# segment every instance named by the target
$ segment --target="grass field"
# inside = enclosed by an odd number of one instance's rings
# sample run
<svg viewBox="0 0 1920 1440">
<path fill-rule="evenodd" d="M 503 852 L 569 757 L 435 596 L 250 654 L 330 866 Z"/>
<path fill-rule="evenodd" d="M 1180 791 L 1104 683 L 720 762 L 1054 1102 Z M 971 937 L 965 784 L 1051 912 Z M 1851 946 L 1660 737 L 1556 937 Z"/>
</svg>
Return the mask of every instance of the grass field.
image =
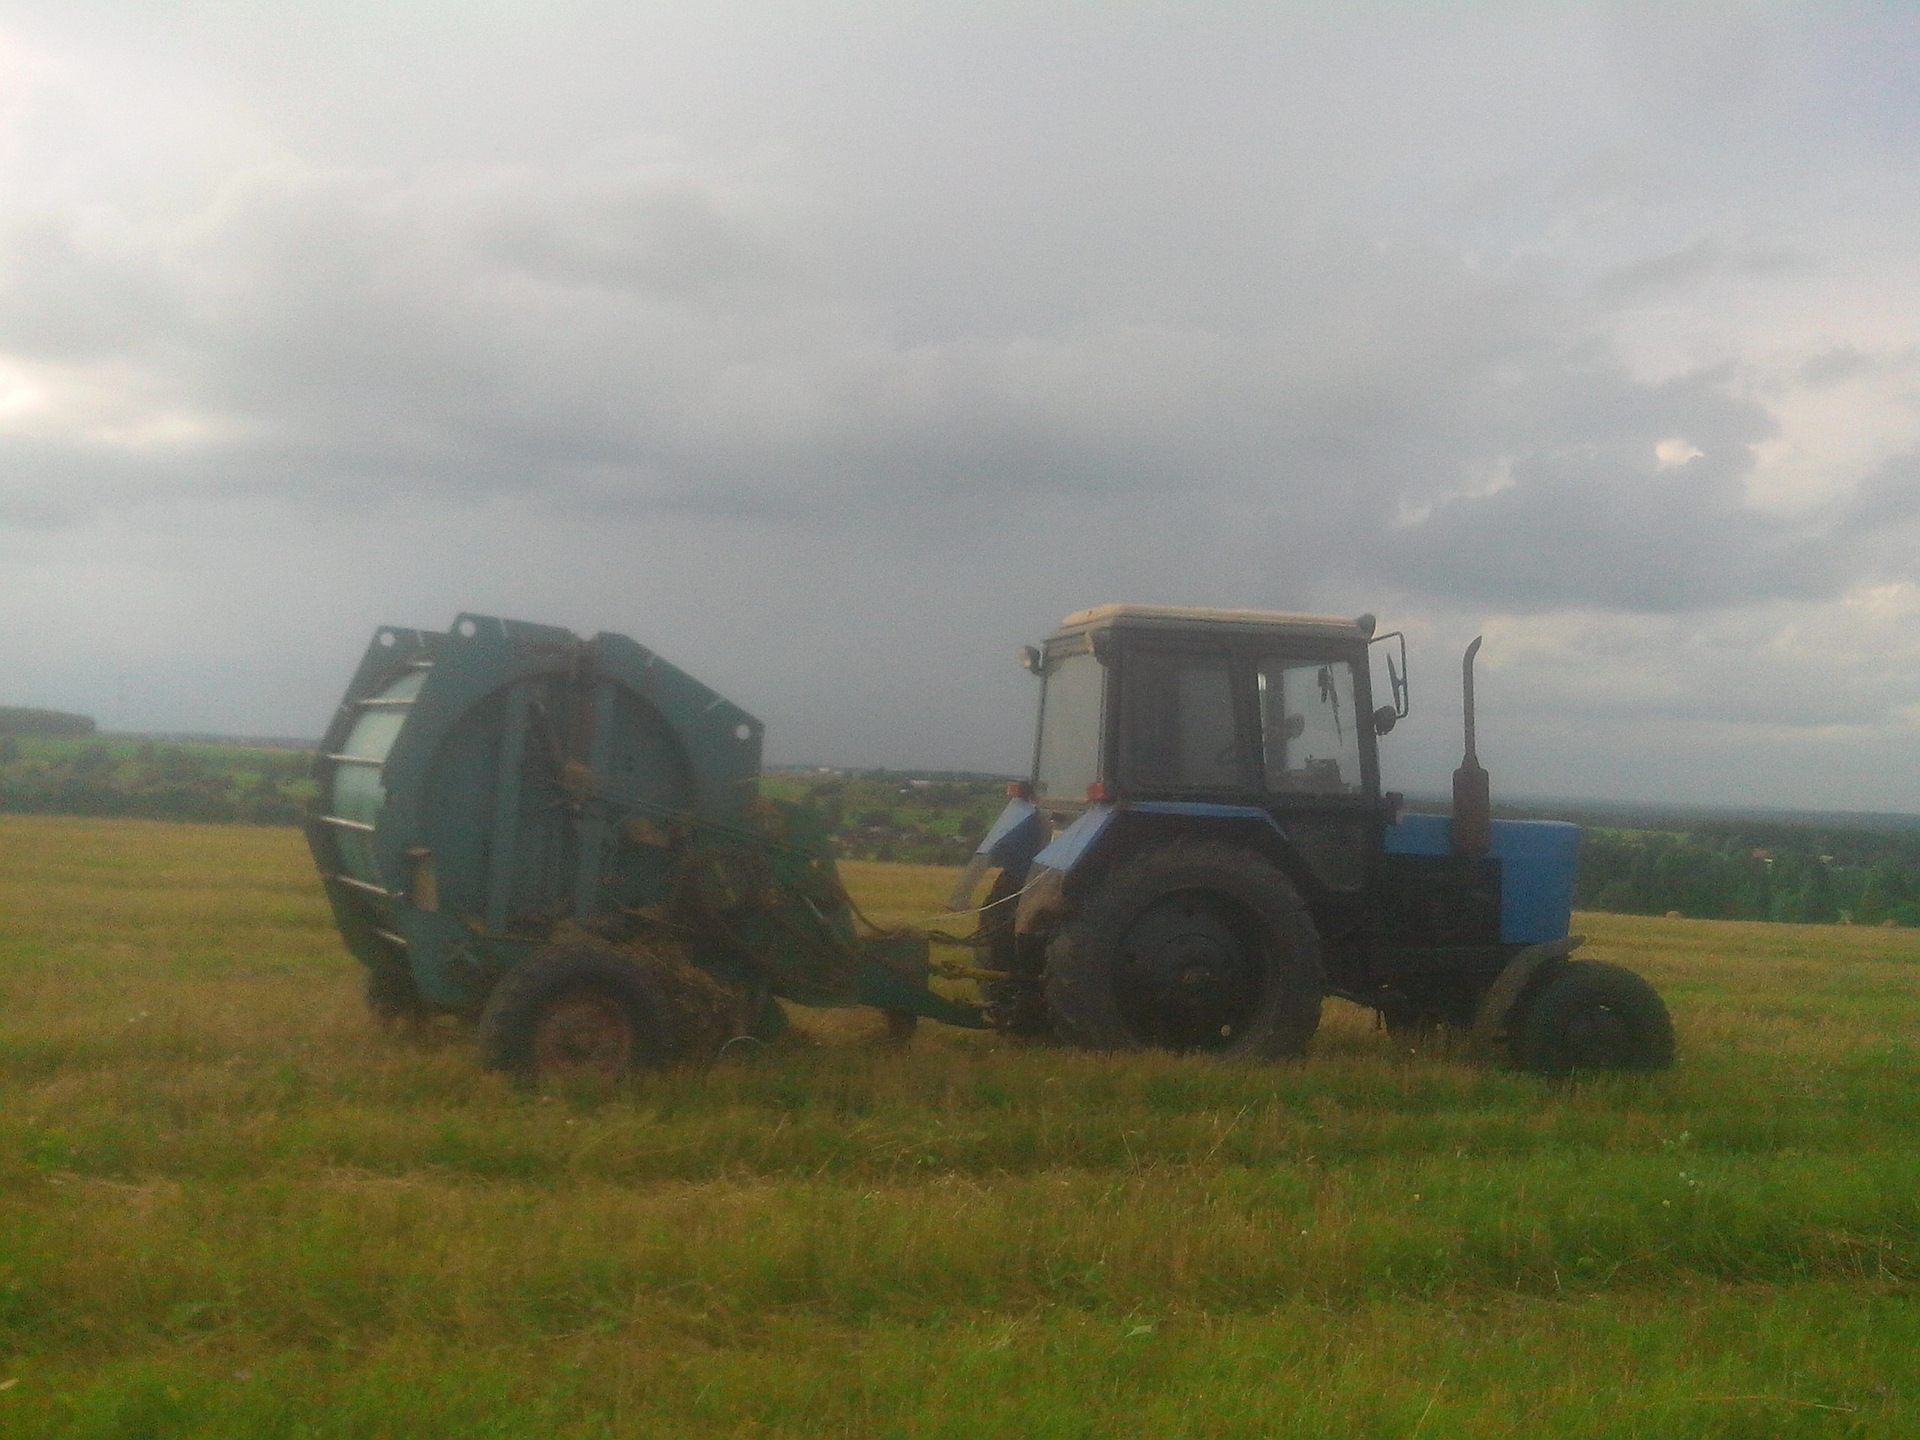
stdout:
<svg viewBox="0 0 1920 1440">
<path fill-rule="evenodd" d="M 1581 917 L 1595 954 L 1641 967 L 1670 998 L 1684 1055 L 1673 1075 L 1562 1087 L 1466 1065 L 1439 1044 L 1410 1054 L 1336 1003 L 1310 1062 L 1267 1068 L 1165 1057 L 1097 1058 L 928 1027 L 907 1055 L 885 1050 L 859 1014 L 800 1015 L 814 1037 L 736 1069 L 647 1080 L 612 1101 L 525 1097 L 477 1070 L 465 1036 L 404 1044 L 373 1033 L 294 831 L 0 816 L 0 1434 L 8 1437 L 717 1436 L 1325 1437 L 1912 1436 L 1920 1433 L 1919 931 Z M 850 865 L 855 894 L 882 917 L 932 913 L 947 871 Z"/>
</svg>

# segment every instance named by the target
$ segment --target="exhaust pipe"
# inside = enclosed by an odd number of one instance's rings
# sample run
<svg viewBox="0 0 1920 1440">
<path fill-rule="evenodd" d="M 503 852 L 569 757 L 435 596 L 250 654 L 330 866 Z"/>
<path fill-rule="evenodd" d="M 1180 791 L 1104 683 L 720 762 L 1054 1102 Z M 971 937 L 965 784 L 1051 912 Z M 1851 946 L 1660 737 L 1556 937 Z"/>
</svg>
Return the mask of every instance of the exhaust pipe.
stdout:
<svg viewBox="0 0 1920 1440">
<path fill-rule="evenodd" d="M 1475 747 L 1475 710 L 1473 662 L 1484 637 L 1476 637 L 1466 649 L 1463 660 L 1464 758 L 1453 777 L 1453 809 L 1451 827 L 1451 847 L 1455 854 L 1478 859 L 1489 851 L 1491 842 L 1491 816 L 1489 775 L 1478 763 Z"/>
</svg>

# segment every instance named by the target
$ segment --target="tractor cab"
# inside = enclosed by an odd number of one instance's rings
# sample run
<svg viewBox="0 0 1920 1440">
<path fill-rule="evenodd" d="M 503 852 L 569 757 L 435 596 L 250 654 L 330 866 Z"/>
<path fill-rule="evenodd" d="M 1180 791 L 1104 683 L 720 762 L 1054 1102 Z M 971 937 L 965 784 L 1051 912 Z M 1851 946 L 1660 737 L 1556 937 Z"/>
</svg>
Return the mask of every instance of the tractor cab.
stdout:
<svg viewBox="0 0 1920 1440">
<path fill-rule="evenodd" d="M 1376 727 L 1390 728 L 1399 711 L 1374 716 L 1367 659 L 1372 622 L 1325 616 L 1110 605 L 1075 613 L 1029 660 L 1044 680 L 1034 776 L 1034 800 L 1049 808 L 1072 809 L 1095 796 L 1149 799 L 1244 800 L 1287 807 L 1379 803 Z"/>
<path fill-rule="evenodd" d="M 1333 906 L 1365 889 L 1380 836 L 1399 797 L 1382 797 L 1377 740 L 1405 713 L 1404 661 L 1390 651 L 1387 669 L 1395 703 L 1374 708 L 1370 654 L 1375 640 L 1373 619 L 1275 612 L 1108 605 L 1071 614 L 1043 646 L 1028 651 L 1028 664 L 1043 681 L 1030 799 L 1053 825 L 1072 825 L 1092 807 L 1197 823 L 1254 822 L 1264 848 L 1283 837 L 1296 882 L 1318 902 Z"/>
</svg>

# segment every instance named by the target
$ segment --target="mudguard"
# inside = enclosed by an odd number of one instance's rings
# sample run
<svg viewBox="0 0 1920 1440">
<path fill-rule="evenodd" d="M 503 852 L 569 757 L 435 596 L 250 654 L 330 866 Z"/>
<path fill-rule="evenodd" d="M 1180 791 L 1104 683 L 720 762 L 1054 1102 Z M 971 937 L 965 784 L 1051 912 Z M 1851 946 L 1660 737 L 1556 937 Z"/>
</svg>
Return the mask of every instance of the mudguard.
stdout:
<svg viewBox="0 0 1920 1440">
<path fill-rule="evenodd" d="M 948 899 L 948 911 L 959 912 L 968 909 L 979 880 L 990 867 L 1013 873 L 1016 883 L 1023 880 L 1036 855 L 1051 839 L 1051 828 L 1047 818 L 1030 800 L 1016 796 L 1011 799 L 985 835 L 957 881 Z"/>
<path fill-rule="evenodd" d="M 1477 1052 L 1491 1052 L 1505 1032 L 1514 1008 L 1543 968 L 1559 962 L 1584 943 L 1585 936 L 1568 935 L 1559 939 L 1527 947 L 1513 956 L 1481 1000 L 1471 1032 L 1471 1045 Z"/>
</svg>

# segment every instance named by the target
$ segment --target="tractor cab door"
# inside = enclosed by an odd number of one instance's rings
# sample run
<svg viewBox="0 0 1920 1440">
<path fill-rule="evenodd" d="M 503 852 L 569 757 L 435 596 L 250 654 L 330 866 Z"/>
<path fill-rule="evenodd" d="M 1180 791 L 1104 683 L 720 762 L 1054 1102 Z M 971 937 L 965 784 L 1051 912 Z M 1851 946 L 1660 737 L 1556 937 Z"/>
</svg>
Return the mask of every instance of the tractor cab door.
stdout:
<svg viewBox="0 0 1920 1440">
<path fill-rule="evenodd" d="M 1357 893 L 1367 885 L 1373 830 L 1379 823 L 1377 760 L 1365 690 L 1366 679 L 1349 658 L 1270 654 L 1256 658 L 1252 673 L 1259 727 L 1259 760 L 1266 805 L 1314 876 L 1331 892 Z"/>
<path fill-rule="evenodd" d="M 1123 661 L 1117 769 L 1128 794 L 1186 798 L 1239 799 L 1255 785 L 1249 708 L 1245 703 L 1242 658 L 1229 651 L 1142 645 L 1129 648 Z"/>
<path fill-rule="evenodd" d="M 1114 760 L 1120 788 L 1130 799 L 1196 801 L 1259 807 L 1269 811 L 1321 890 L 1331 897 L 1357 896 L 1366 886 L 1380 818 L 1377 760 L 1362 656 L 1308 641 L 1231 635 L 1138 638 L 1126 646 L 1120 665 Z"/>
</svg>

